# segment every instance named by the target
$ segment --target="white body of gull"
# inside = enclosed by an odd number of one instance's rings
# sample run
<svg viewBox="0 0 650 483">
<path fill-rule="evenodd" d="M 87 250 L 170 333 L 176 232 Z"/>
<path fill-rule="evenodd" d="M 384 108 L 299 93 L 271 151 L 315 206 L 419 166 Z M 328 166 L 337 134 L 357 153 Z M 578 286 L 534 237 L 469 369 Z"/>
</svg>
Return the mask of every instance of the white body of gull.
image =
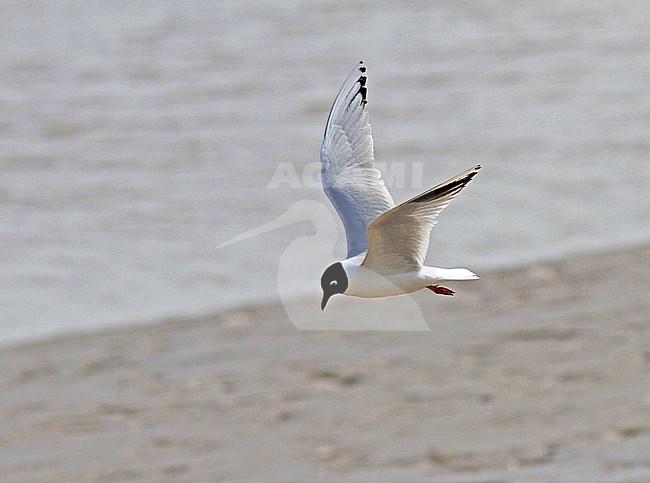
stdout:
<svg viewBox="0 0 650 483">
<path fill-rule="evenodd" d="M 442 295 L 454 295 L 453 291 L 438 284 L 442 282 L 479 279 L 476 275 L 465 268 L 441 268 L 425 266 L 424 261 L 428 249 L 430 233 L 439 214 L 479 171 L 478 165 L 396 206 L 374 162 L 373 142 L 367 111 L 366 67 L 361 61 L 346 79 L 334 102 L 327 123 L 321 151 L 321 177 L 325 192 L 335 207 L 344 224 L 347 241 L 347 258 L 328 267 L 320 278 L 323 292 L 322 311 L 332 295 L 341 294 L 359 297 L 384 297 L 413 292 L 425 288 Z"/>
</svg>

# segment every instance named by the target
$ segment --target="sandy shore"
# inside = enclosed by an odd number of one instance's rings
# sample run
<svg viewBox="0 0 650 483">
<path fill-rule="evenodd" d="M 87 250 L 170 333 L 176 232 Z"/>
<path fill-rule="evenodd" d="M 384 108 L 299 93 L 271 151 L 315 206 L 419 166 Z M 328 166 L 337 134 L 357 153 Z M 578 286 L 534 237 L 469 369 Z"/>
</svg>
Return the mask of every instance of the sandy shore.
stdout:
<svg viewBox="0 0 650 483">
<path fill-rule="evenodd" d="M 231 312 L 204 320 L 176 321 L 106 333 L 73 336 L 3 349 L 0 353 L 0 474 L 1 480 L 231 479 L 378 478 L 434 478 L 439 481 L 510 480 L 650 480 L 650 246 L 625 252 L 577 258 L 482 276 L 481 282 L 459 285 L 456 298 L 431 301 L 432 293 L 416 294 L 423 306 L 434 305 L 439 316 L 429 322 L 432 332 L 375 332 L 297 331 L 288 320 L 283 307 L 262 307 Z"/>
</svg>

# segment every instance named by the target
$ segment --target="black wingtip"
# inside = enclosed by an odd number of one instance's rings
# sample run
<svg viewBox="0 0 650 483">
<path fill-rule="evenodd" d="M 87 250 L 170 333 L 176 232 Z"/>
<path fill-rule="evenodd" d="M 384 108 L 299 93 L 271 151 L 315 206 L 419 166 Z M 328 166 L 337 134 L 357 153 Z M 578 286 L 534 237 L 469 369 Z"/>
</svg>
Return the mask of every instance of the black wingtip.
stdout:
<svg viewBox="0 0 650 483">
<path fill-rule="evenodd" d="M 409 200 L 409 202 L 419 203 L 432 201 L 441 197 L 450 195 L 454 196 L 466 186 L 477 173 L 481 166 L 477 164 L 476 166 L 445 182 Z"/>
<path fill-rule="evenodd" d="M 361 73 L 356 82 L 360 84 L 359 89 L 355 95 L 352 98 L 348 104 L 348 108 L 350 107 L 356 98 L 360 93 L 361 97 L 361 105 L 364 106 L 367 104 L 367 86 L 366 88 L 367 77 L 365 73 L 366 69 L 362 59 L 359 63 L 359 67 L 358 69 Z"/>
</svg>

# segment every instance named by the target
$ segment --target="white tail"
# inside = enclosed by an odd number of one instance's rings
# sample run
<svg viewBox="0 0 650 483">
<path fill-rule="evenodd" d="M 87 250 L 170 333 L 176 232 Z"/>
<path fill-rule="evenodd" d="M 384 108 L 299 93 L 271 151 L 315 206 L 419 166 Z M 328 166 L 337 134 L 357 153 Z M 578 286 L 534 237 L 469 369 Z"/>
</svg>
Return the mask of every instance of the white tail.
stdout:
<svg viewBox="0 0 650 483">
<path fill-rule="evenodd" d="M 439 268 L 435 268 L 434 271 L 436 279 L 449 281 L 458 280 L 475 280 L 479 278 L 476 274 L 465 268 L 457 268 L 451 269 Z"/>
</svg>

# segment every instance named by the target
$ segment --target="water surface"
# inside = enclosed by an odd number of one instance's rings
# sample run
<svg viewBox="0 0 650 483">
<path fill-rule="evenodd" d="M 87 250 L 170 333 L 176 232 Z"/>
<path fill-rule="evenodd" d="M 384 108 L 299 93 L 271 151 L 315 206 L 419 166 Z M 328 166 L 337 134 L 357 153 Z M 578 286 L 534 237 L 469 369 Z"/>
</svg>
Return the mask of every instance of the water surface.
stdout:
<svg viewBox="0 0 650 483">
<path fill-rule="evenodd" d="M 482 270 L 650 240 L 650 139 L 650 6 L 646 2 L 602 3 L 560 1 L 489 5 L 478 2 L 358 2 L 265 2 L 256 6 L 235 2 L 141 3 L 72 2 L 56 4 L 3 3 L 0 13 L 0 341 L 176 316 L 197 315 L 237 304 L 277 300 L 277 262 L 295 235 L 314 232 L 307 222 L 277 230 L 243 244 L 216 251 L 217 244 L 280 215 L 295 202 L 304 198 L 327 202 L 321 191 L 305 185 L 268 187 L 280 163 L 291 163 L 299 176 L 318 156 L 323 127 L 334 95 L 353 64 L 363 57 L 369 68 L 369 105 L 378 161 L 403 163 L 406 175 L 422 168 L 422 186 L 408 181 L 391 189 L 398 202 L 479 162 L 485 168 L 442 216 L 433 236 L 428 262 Z M 297 270 L 296 286 L 310 287 L 319 281 L 301 279 Z M 342 235 L 336 250 L 344 254 Z"/>
</svg>

